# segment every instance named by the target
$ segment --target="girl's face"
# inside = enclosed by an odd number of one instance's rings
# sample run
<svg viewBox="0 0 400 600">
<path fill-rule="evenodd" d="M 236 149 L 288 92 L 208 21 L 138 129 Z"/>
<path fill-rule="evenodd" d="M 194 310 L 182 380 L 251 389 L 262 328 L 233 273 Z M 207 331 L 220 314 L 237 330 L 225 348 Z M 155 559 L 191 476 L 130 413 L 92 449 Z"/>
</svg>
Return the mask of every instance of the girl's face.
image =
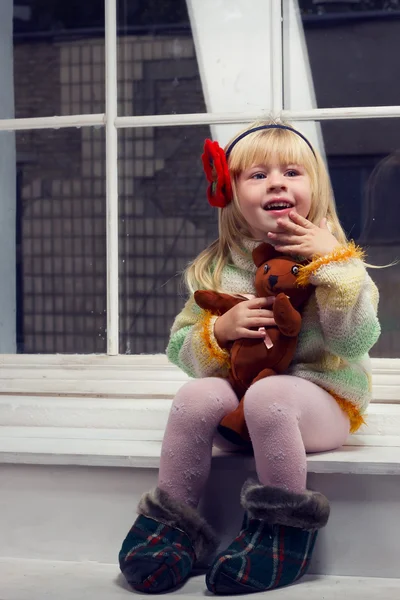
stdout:
<svg viewBox="0 0 400 600">
<path fill-rule="evenodd" d="M 281 218 L 289 219 L 289 212 L 294 211 L 306 218 L 310 212 L 311 204 L 311 185 L 309 176 L 302 165 L 292 164 L 281 164 L 277 160 L 267 164 L 253 165 L 241 172 L 237 181 L 237 189 L 239 202 L 243 216 L 248 224 L 255 238 L 264 240 L 268 232 L 278 232 L 277 219 Z"/>
</svg>

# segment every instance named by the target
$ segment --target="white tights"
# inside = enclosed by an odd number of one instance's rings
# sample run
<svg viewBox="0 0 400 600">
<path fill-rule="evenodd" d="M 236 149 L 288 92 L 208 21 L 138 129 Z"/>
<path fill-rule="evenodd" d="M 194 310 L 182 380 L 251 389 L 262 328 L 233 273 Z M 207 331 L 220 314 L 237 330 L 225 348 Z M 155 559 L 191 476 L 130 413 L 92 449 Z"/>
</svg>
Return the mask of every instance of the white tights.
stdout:
<svg viewBox="0 0 400 600">
<path fill-rule="evenodd" d="M 344 444 L 350 429 L 349 419 L 329 393 L 316 385 L 298 377 L 281 375 L 264 378 L 249 388 L 244 400 L 244 412 L 253 447 L 258 478 L 262 484 L 280 487 L 299 493 L 305 489 L 307 472 L 306 452 L 318 452 L 334 449 Z M 217 427 L 223 416 L 235 409 L 238 403 L 237 398 L 228 382 L 219 378 L 204 378 L 188 382 L 179 391 L 173 402 L 163 442 L 159 475 L 159 486 L 176 499 L 196 507 L 201 496 L 210 471 L 213 441 L 215 441 Z"/>
</svg>

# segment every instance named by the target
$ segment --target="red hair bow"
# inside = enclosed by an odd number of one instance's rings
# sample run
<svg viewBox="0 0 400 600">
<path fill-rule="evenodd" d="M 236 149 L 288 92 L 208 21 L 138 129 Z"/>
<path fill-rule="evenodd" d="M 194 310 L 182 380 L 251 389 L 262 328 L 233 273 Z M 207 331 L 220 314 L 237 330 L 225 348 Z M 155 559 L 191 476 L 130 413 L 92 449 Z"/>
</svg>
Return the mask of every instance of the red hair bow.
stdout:
<svg viewBox="0 0 400 600">
<path fill-rule="evenodd" d="M 226 156 L 224 150 L 219 146 L 218 142 L 207 139 L 204 145 L 204 152 L 202 156 L 202 162 L 207 179 L 210 184 L 207 190 L 207 198 L 211 206 L 222 208 L 227 206 L 232 201 L 232 192 L 231 181 Z"/>
</svg>

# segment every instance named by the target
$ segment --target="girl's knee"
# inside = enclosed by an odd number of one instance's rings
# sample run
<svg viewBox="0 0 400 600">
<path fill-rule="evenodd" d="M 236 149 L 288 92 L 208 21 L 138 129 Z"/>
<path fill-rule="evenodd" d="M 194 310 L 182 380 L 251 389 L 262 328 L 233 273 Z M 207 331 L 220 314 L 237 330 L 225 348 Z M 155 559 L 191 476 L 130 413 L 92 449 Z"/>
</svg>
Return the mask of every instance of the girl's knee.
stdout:
<svg viewBox="0 0 400 600">
<path fill-rule="evenodd" d="M 251 386 L 246 393 L 245 398 L 245 405 L 251 406 L 260 404 L 264 405 L 269 404 L 283 403 L 286 405 L 292 404 L 296 395 L 294 378 L 292 377 L 281 375 L 276 375 L 260 380 Z"/>
<path fill-rule="evenodd" d="M 297 418 L 297 408 L 292 391 L 293 384 L 288 377 L 282 376 L 272 376 L 257 382 L 250 387 L 245 396 L 244 401 L 244 411 L 246 420 L 265 426 L 275 427 L 289 419 L 293 418 Z"/>
<path fill-rule="evenodd" d="M 218 414 L 224 415 L 228 411 L 234 409 L 237 402 L 236 398 L 231 387 L 227 381 L 220 378 L 212 377 L 192 380 L 183 385 L 178 392 L 173 402 L 171 413 L 180 413 L 182 416 L 186 414 L 192 416 L 198 415 L 199 416 Z"/>
<path fill-rule="evenodd" d="M 232 388 L 226 380 L 215 377 L 206 377 L 208 378 L 193 379 L 184 384 L 179 390 L 176 396 L 176 399 L 184 398 L 195 402 L 198 401 L 206 401 L 217 402 L 228 394 L 232 393 Z"/>
</svg>

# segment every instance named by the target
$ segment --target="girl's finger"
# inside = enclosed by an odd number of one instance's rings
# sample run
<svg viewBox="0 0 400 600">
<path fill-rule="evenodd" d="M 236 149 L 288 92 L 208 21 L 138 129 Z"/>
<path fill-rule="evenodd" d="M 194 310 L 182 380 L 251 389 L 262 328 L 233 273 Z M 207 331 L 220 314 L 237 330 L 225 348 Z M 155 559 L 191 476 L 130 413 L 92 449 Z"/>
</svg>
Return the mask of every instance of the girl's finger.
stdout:
<svg viewBox="0 0 400 600">
<path fill-rule="evenodd" d="M 251 325 L 248 323 L 253 323 L 256 320 L 274 319 L 274 315 L 273 311 L 261 310 L 253 310 L 250 314 L 246 315 L 246 320 L 242 322 L 244 327 L 255 326 L 252 324 Z"/>
<path fill-rule="evenodd" d="M 260 327 L 273 326 L 276 324 L 274 318 L 270 317 L 268 318 L 262 317 L 258 317 L 260 318 L 255 318 L 251 319 L 247 322 L 246 326 L 251 327 Z"/>
<path fill-rule="evenodd" d="M 247 329 L 243 329 L 245 330 L 241 331 L 239 337 L 238 335 L 238 339 L 242 337 L 242 338 L 255 339 L 262 339 L 265 337 L 265 333 L 262 331 Z"/>
<path fill-rule="evenodd" d="M 249 318 L 260 317 L 269 318 L 273 315 L 273 311 L 265 308 L 253 308 L 247 313 L 246 317 Z"/>
<path fill-rule="evenodd" d="M 278 227 L 284 230 L 289 233 L 295 233 L 300 234 L 305 232 L 304 228 L 299 225 L 287 220 L 282 220 L 278 219 L 277 222 Z"/>
<path fill-rule="evenodd" d="M 255 308 L 262 308 L 268 306 L 272 306 L 275 300 L 275 296 L 270 296 L 265 298 L 266 297 L 255 298 L 251 300 L 247 301 L 247 307 L 252 309 Z"/>
<path fill-rule="evenodd" d="M 268 237 L 276 242 L 275 246 L 276 248 L 276 244 L 280 244 L 282 245 L 286 244 L 288 245 L 297 244 L 299 241 L 299 236 L 280 234 L 269 232 Z"/>
<path fill-rule="evenodd" d="M 297 245 L 274 245 L 275 249 L 279 252 L 283 254 L 289 254 L 295 256 L 302 256 L 301 250 L 301 246 Z"/>
<path fill-rule="evenodd" d="M 307 229 L 316 227 L 309 220 L 300 215 L 296 212 L 293 211 L 289 213 L 289 217 L 293 222 L 298 224 Z"/>
</svg>

